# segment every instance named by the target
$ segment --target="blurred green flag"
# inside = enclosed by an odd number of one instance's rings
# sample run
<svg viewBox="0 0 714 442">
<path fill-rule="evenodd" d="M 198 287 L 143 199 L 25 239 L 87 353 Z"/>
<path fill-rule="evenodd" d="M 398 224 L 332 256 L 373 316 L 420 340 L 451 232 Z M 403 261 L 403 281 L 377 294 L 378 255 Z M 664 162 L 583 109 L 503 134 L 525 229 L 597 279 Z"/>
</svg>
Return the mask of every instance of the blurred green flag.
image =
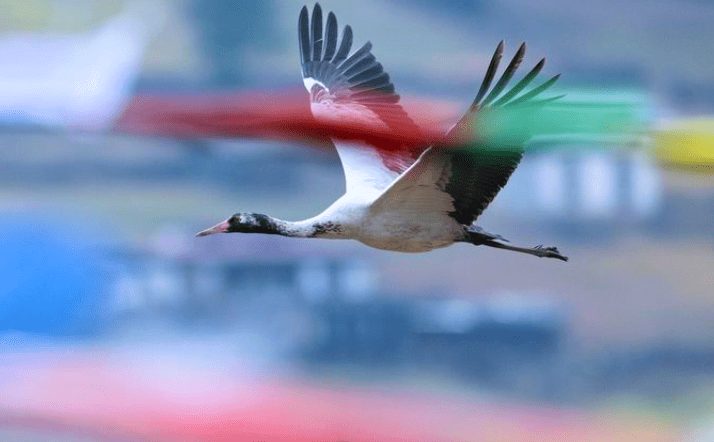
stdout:
<svg viewBox="0 0 714 442">
<path fill-rule="evenodd" d="M 543 100 L 524 104 L 483 109 L 476 114 L 473 126 L 475 137 L 491 149 L 507 149 L 531 140 L 536 142 L 528 143 L 527 149 L 537 149 L 575 143 L 600 143 L 604 146 L 604 141 L 632 139 L 645 133 L 648 125 L 648 107 L 643 96 L 632 94 L 625 95 L 605 94 L 598 96 L 594 94 L 575 91 L 553 101 Z"/>
</svg>

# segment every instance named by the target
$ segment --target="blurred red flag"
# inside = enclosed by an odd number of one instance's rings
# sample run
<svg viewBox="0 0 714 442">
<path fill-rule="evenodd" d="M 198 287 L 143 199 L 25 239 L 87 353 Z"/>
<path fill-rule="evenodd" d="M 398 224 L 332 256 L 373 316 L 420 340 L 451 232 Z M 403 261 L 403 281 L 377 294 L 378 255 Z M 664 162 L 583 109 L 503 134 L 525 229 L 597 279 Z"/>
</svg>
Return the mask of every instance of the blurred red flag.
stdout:
<svg viewBox="0 0 714 442">
<path fill-rule="evenodd" d="M 114 128 L 121 133 L 182 138 L 239 137 L 281 139 L 318 144 L 328 138 L 365 142 L 385 150 L 401 149 L 405 146 L 427 146 L 443 140 L 446 130 L 455 120 L 454 104 L 417 100 L 409 104 L 407 111 L 420 129 L 415 132 L 413 124 L 402 124 L 398 121 L 388 126 L 377 122 L 345 118 L 315 119 L 310 110 L 310 102 L 305 92 L 287 92 L 274 94 L 252 93 L 221 93 L 197 95 L 144 95 L 135 97 L 129 104 Z"/>
</svg>

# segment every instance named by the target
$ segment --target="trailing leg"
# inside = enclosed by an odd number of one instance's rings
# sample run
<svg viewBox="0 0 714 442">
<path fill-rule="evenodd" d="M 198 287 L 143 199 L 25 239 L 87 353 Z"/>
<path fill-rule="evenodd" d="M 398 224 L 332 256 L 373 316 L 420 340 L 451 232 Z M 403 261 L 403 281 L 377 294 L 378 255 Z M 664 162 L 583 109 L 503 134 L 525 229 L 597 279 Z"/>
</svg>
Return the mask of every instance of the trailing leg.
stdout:
<svg viewBox="0 0 714 442">
<path fill-rule="evenodd" d="M 569 257 L 562 255 L 556 247 L 545 247 L 541 245 L 531 248 L 519 247 L 506 244 L 493 240 L 489 240 L 480 243 L 480 244 L 496 248 L 528 254 L 542 258 L 555 258 L 567 262 Z"/>
<path fill-rule="evenodd" d="M 475 245 L 485 245 L 491 247 L 523 253 L 543 258 L 555 258 L 564 261 L 568 261 L 568 258 L 560 254 L 559 250 L 555 247 L 549 247 L 539 246 L 531 248 L 520 247 L 507 244 L 508 240 L 499 235 L 488 232 L 473 223 L 472 225 L 466 227 L 465 230 L 467 237 L 467 241 Z"/>
</svg>

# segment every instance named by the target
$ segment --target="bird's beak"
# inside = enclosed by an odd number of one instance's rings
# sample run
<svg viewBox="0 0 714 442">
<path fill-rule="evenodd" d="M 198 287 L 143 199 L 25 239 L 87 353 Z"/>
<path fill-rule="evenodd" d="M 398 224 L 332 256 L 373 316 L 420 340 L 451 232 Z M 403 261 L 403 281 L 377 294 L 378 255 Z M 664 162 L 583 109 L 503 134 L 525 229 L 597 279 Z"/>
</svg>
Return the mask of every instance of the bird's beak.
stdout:
<svg viewBox="0 0 714 442">
<path fill-rule="evenodd" d="M 227 233 L 229 229 L 229 225 L 228 221 L 224 221 L 208 229 L 202 231 L 196 234 L 196 237 L 202 237 L 218 233 Z"/>
</svg>

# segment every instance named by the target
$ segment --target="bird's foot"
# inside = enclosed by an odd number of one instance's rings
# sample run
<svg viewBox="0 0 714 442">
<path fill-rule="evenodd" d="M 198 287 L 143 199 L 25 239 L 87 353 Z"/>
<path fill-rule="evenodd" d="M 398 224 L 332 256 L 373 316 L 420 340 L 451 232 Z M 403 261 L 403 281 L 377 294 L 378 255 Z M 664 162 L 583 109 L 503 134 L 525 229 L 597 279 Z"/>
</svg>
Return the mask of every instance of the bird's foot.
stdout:
<svg viewBox="0 0 714 442">
<path fill-rule="evenodd" d="M 534 254 L 541 258 L 555 258 L 567 262 L 569 258 L 561 254 L 557 247 L 547 247 L 540 245 L 533 248 Z"/>
</svg>

